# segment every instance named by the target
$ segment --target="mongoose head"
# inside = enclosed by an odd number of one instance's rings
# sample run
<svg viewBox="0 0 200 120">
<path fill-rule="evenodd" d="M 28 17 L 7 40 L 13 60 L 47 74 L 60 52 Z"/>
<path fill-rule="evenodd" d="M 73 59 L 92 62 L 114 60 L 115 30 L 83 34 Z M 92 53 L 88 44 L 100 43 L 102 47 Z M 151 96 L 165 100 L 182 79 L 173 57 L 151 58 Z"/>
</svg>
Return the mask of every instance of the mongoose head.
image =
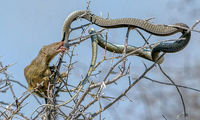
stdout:
<svg viewBox="0 0 200 120">
<path fill-rule="evenodd" d="M 59 42 L 58 42 L 43 46 L 41 50 L 40 49 L 40 53 L 44 55 L 47 59 L 47 62 L 49 62 L 60 52 L 64 53 L 66 49 L 66 48 L 63 47 L 63 41 Z"/>
</svg>

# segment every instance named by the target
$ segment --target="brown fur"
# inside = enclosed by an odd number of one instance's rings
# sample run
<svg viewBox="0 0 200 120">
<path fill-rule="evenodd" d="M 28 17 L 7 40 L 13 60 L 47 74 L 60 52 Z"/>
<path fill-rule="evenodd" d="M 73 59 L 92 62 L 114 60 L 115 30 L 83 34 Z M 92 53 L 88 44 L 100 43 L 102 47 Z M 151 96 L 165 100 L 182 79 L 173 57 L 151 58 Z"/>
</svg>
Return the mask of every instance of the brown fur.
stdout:
<svg viewBox="0 0 200 120">
<path fill-rule="evenodd" d="M 51 89 L 53 87 L 48 83 L 53 83 L 50 80 L 51 73 L 49 65 L 50 61 L 60 52 L 64 52 L 65 50 L 63 46 L 63 42 L 57 42 L 49 45 L 43 46 L 38 55 L 31 63 L 30 65 L 26 66 L 26 68 L 24 70 L 24 74 L 28 84 L 28 91 L 32 91 L 34 88 L 34 93 L 40 96 L 40 97 L 44 97 L 45 94 L 47 97 L 47 90 Z"/>
</svg>

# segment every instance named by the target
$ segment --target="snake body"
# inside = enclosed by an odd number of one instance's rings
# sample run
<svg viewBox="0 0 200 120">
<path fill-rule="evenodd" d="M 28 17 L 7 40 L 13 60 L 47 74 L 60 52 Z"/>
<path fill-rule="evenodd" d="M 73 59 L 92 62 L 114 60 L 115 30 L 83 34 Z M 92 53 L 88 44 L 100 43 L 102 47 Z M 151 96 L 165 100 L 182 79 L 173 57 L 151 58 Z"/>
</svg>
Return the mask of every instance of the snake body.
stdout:
<svg viewBox="0 0 200 120">
<path fill-rule="evenodd" d="M 118 53 L 118 54 L 122 54 L 124 50 L 125 46 L 124 48 L 124 45 L 121 45 L 113 44 L 105 40 L 99 35 L 97 35 L 98 45 L 103 48 L 111 52 Z M 152 58 L 151 53 L 152 55 L 152 50 L 149 48 L 142 48 L 134 46 L 128 45 L 127 44 L 127 48 L 126 53 L 129 53 L 135 51 L 132 55 L 134 55 L 147 59 L 147 60 L 154 61 Z M 158 62 L 158 64 L 161 64 L 162 63 L 164 59 L 162 57 Z M 156 59 L 160 56 L 156 55 L 158 56 L 155 56 L 155 60 Z"/>
<path fill-rule="evenodd" d="M 69 48 L 68 40 L 71 29 L 70 27 L 72 22 L 79 18 L 83 18 L 98 26 L 110 29 L 111 28 L 117 28 L 126 27 L 139 28 L 145 31 L 154 35 L 161 36 L 168 36 L 180 32 L 183 34 L 180 38 L 186 38 L 186 40 L 181 41 L 177 41 L 173 43 L 168 43 L 162 42 L 154 47 L 152 51 L 143 49 L 142 51 L 138 50 L 136 56 L 137 54 L 140 56 L 149 60 L 150 60 L 154 61 L 157 57 L 160 51 L 165 52 L 176 52 L 182 49 L 186 46 L 189 41 L 191 33 L 186 31 L 185 29 L 182 29 L 178 27 L 174 27 L 165 25 L 155 25 L 145 20 L 142 20 L 134 18 L 130 18 L 110 19 L 105 19 L 100 17 L 93 14 L 88 11 L 75 11 L 70 14 L 66 19 L 63 26 L 63 31 L 62 41 L 64 41 L 64 47 Z M 63 103 L 56 106 L 60 106 L 68 103 L 72 101 L 79 93 L 85 84 L 88 78 L 91 74 L 92 70 L 96 60 L 97 53 L 97 41 L 98 39 L 98 44 L 102 47 L 107 49 L 109 51 L 119 53 L 123 53 L 124 46 L 122 45 L 115 45 L 102 40 L 98 35 L 91 35 L 96 32 L 92 29 L 90 32 L 92 41 L 93 51 L 91 65 L 85 78 L 82 82 L 78 90 L 70 99 Z M 127 53 L 129 52 L 137 49 L 137 47 L 131 46 L 127 46 Z M 181 23 L 177 23 L 179 24 L 174 24 L 174 25 L 182 27 L 186 27 L 186 25 Z"/>
<path fill-rule="evenodd" d="M 90 66 L 86 76 L 85 77 L 82 81 L 76 93 L 68 100 L 61 104 L 56 105 L 56 107 L 58 107 L 69 103 L 78 96 L 78 95 L 81 91 L 86 83 L 92 72 L 96 62 L 97 56 L 97 52 L 98 48 L 97 43 L 98 42 L 97 39 L 97 35 L 91 35 L 92 47 L 92 57 Z M 91 34 L 93 34 L 95 32 L 94 29 L 90 29 L 89 32 Z"/>
<path fill-rule="evenodd" d="M 152 53 L 152 59 L 155 60 L 156 60 L 160 52 L 172 53 L 177 52 L 185 48 L 185 46 L 189 43 L 191 35 L 191 31 L 185 30 L 184 31 L 183 29 L 182 34 L 179 39 L 181 40 L 178 40 L 172 43 L 162 42 L 161 42 L 153 48 Z M 190 28 L 185 24 L 181 23 L 178 24 L 181 26 L 186 28 Z"/>
<path fill-rule="evenodd" d="M 183 29 L 182 29 L 175 27 L 164 25 L 157 25 L 147 22 L 149 21 L 133 18 L 128 18 L 110 19 L 105 19 L 101 17 L 97 16 L 93 14 L 88 11 L 74 11 L 76 12 L 72 12 L 66 19 L 63 26 L 63 34 L 62 41 L 64 41 L 64 46 L 68 48 L 68 41 L 69 35 L 71 31 L 70 26 L 72 22 L 79 18 L 81 18 L 85 19 L 98 26 L 110 29 L 111 28 L 117 28 L 126 27 L 139 28 L 145 31 L 154 35 L 161 36 L 167 36 L 172 35 L 178 32 L 183 32 Z M 173 24 L 179 26 L 183 25 L 181 24 L 177 23 L 179 24 Z"/>
</svg>

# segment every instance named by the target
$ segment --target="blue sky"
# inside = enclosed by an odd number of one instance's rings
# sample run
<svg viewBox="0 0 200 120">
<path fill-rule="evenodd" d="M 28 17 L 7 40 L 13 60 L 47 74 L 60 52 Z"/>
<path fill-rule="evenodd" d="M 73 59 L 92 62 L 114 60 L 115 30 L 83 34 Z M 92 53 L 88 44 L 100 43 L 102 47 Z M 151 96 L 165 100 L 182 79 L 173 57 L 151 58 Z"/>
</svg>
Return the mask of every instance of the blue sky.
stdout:
<svg viewBox="0 0 200 120">
<path fill-rule="evenodd" d="M 13 1 L 9 0 L 0 1 L 0 61 L 2 61 L 4 65 L 9 64 L 15 64 L 8 69 L 9 72 L 13 79 L 17 80 L 27 85 L 23 74 L 23 70 L 31 61 L 38 53 L 40 48 L 44 45 L 54 42 L 60 41 L 62 34 L 62 26 L 65 19 L 70 13 L 76 10 L 85 10 L 87 5 L 87 1 L 81 0 L 35 0 L 31 1 L 23 0 L 17 0 Z M 196 4 L 191 3 L 183 4 L 183 8 L 181 9 L 179 4 L 181 0 L 175 0 L 171 3 L 170 0 L 126 0 L 96 0 L 91 2 L 90 9 L 94 14 L 100 15 L 101 12 L 105 18 L 109 12 L 110 18 L 131 17 L 143 19 L 153 17 L 157 19 L 153 20 L 156 24 L 172 24 L 178 22 L 182 22 L 187 24 L 190 26 L 199 18 L 191 17 L 190 9 L 200 4 L 200 2 L 195 2 Z M 190 49 L 193 48 L 198 47 L 199 41 L 195 41 L 193 36 L 191 42 L 186 49 L 182 52 L 167 56 L 167 61 L 164 65 L 168 65 L 169 62 L 172 66 L 176 64 L 172 62 L 177 56 L 176 60 L 180 60 L 177 66 L 180 66 L 189 59 L 180 59 L 185 58 L 189 55 L 192 56 L 196 56 L 196 53 L 191 53 Z M 90 55 L 86 54 L 91 48 L 86 46 L 91 42 L 87 41 L 79 46 L 81 50 L 79 53 L 81 60 L 79 62 L 83 64 L 79 72 L 83 72 L 85 68 L 89 65 L 85 62 Z M 124 37 L 125 34 L 121 35 L 119 34 L 126 29 L 120 30 L 111 30 L 109 36 L 111 41 L 115 43 L 123 43 Z M 16 87 L 17 96 L 20 96 L 24 90 Z M 130 41 L 131 44 L 139 45 L 141 43 L 134 42 L 140 38 L 135 37 L 133 42 Z M 199 60 L 199 56 L 195 59 L 190 59 L 191 63 Z M 0 94 L 0 98 L 4 97 L 6 99 L 10 98 Z M 193 35 L 199 38 L 196 33 Z M 135 65 L 142 66 L 142 63 Z"/>
</svg>

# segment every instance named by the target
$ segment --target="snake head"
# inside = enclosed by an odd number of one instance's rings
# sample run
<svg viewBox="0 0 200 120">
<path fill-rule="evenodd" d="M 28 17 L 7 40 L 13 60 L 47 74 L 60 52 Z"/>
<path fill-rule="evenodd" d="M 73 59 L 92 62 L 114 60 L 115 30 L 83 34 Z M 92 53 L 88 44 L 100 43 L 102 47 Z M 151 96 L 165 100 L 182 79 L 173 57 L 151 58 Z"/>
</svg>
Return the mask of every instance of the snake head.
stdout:
<svg viewBox="0 0 200 120">
<path fill-rule="evenodd" d="M 45 55 L 48 63 L 49 62 L 59 53 L 59 52 L 64 53 L 66 49 L 66 48 L 63 47 L 63 41 L 59 42 L 57 42 L 47 45 L 43 46 L 41 50 L 40 49 L 40 53 Z"/>
</svg>

